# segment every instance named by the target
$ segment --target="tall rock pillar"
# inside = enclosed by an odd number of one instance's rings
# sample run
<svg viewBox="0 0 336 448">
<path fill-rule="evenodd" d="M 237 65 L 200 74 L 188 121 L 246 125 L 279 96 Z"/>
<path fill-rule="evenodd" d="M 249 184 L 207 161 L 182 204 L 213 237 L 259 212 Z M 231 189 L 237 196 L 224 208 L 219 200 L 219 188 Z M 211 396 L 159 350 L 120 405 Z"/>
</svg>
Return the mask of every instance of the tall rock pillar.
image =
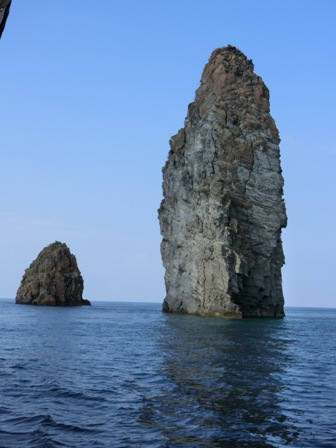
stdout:
<svg viewBox="0 0 336 448">
<path fill-rule="evenodd" d="M 284 317 L 281 270 L 284 260 L 281 237 L 281 231 L 286 225 L 287 220 L 283 195 L 283 180 L 280 163 L 279 134 L 274 121 L 270 114 L 269 92 L 261 78 L 254 73 L 254 65 L 243 53 L 234 47 L 229 46 L 214 51 L 205 67 L 195 100 L 189 106 L 184 128 L 171 138 L 169 157 L 163 169 L 163 199 L 159 211 L 160 229 L 163 237 L 161 251 L 165 274 L 166 296 L 163 306 L 163 311 L 189 313 L 203 315 L 249 317 Z"/>
</svg>

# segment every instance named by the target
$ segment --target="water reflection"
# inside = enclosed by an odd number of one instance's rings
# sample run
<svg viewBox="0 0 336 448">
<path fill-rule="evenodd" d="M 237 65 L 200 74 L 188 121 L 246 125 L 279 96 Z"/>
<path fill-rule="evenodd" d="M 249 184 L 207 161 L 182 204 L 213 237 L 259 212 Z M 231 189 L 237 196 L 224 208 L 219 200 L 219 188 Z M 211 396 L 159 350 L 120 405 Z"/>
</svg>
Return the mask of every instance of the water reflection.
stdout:
<svg viewBox="0 0 336 448">
<path fill-rule="evenodd" d="M 167 315 L 161 331 L 159 344 L 164 360 L 161 373 L 165 379 L 160 394 L 152 400 L 151 423 L 162 428 L 169 447 L 188 446 L 195 448 L 203 446 L 220 447 L 278 447 L 290 444 L 296 437 L 295 429 L 286 423 L 286 418 L 281 409 L 278 398 L 285 385 L 282 379 L 291 360 L 287 349 L 290 342 L 286 337 L 285 320 L 227 320 L 180 315 Z"/>
</svg>

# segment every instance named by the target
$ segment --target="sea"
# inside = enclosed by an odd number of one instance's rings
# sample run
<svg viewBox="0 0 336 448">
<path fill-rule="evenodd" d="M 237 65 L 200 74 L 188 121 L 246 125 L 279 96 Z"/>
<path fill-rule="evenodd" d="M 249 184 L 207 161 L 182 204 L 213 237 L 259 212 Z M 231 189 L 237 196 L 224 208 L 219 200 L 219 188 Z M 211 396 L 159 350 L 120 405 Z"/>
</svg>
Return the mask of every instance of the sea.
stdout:
<svg viewBox="0 0 336 448">
<path fill-rule="evenodd" d="M 188 315 L 162 314 L 160 303 L 93 302 L 91 307 L 58 308 L 16 305 L 13 300 L 2 299 L 0 303 L 0 448 L 39 448 L 146 447 L 150 448 L 247 447 L 336 447 L 336 309 L 286 308 L 286 318 L 277 320 L 207 318 Z"/>
</svg>

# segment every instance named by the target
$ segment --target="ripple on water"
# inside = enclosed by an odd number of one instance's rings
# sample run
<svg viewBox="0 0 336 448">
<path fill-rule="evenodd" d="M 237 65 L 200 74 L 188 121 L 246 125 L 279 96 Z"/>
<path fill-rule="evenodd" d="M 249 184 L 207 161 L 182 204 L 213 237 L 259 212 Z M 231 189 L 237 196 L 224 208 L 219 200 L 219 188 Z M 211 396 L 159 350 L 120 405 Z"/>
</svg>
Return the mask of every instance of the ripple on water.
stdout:
<svg viewBox="0 0 336 448">
<path fill-rule="evenodd" d="M 0 448 L 112 447 L 182 448 L 215 447 L 336 447 L 335 419 L 336 373 L 335 367 L 336 313 L 288 312 L 285 320 L 249 320 L 243 321 L 201 318 L 192 316 L 162 315 L 158 304 L 134 304 L 102 303 L 90 308 L 62 310 L 20 307 L 19 312 L 13 303 L 5 302 L 3 312 L 0 316 L 1 339 L 0 350 Z"/>
</svg>

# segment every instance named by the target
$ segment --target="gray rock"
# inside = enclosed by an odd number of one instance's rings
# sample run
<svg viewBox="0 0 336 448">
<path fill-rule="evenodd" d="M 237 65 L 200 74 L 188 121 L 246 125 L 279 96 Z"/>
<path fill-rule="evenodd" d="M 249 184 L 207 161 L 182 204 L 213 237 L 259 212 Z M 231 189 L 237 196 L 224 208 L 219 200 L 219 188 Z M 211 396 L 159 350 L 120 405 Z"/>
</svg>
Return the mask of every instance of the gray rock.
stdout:
<svg viewBox="0 0 336 448">
<path fill-rule="evenodd" d="M 71 253 L 68 247 L 60 242 L 56 242 L 43 249 L 37 257 L 26 270 L 16 296 L 16 304 L 23 304 L 44 305 L 55 306 L 67 306 L 90 305 L 90 302 L 82 297 L 84 286 L 83 279 L 77 265 L 76 257 Z"/>
<path fill-rule="evenodd" d="M 286 226 L 287 220 L 283 195 L 283 180 L 280 163 L 279 136 L 275 123 L 269 112 L 269 92 L 261 78 L 254 73 L 253 63 L 240 51 L 234 47 L 229 46 L 214 51 L 205 67 L 195 101 L 189 105 L 184 127 L 171 139 L 168 159 L 163 169 L 163 199 L 159 212 L 160 227 L 162 236 L 161 251 L 165 273 L 166 297 L 163 304 L 163 311 L 189 313 L 203 315 L 238 317 L 284 317 L 281 270 L 284 260 L 280 230 Z"/>
</svg>

